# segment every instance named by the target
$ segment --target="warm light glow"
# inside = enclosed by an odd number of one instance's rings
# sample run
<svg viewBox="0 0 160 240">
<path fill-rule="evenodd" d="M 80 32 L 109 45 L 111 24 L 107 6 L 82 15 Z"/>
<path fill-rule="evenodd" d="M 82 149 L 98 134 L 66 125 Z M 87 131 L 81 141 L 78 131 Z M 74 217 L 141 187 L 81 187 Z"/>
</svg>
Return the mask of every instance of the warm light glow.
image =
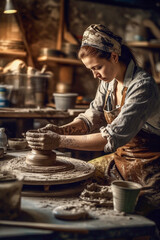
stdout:
<svg viewBox="0 0 160 240">
<path fill-rule="evenodd" d="M 17 12 L 17 11 L 13 5 L 11 0 L 6 0 L 6 3 L 4 11 L 5 14 L 12 14 Z"/>
<path fill-rule="evenodd" d="M 5 10 L 4 13 L 7 14 L 12 14 L 17 12 L 17 10 Z"/>
</svg>

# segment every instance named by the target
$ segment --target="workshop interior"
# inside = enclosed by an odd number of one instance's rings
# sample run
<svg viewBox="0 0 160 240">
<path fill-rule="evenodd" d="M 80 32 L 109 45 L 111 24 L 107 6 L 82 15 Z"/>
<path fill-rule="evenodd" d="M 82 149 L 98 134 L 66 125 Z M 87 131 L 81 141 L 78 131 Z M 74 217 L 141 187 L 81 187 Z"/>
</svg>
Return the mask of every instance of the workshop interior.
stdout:
<svg viewBox="0 0 160 240">
<path fill-rule="evenodd" d="M 139 66 L 148 74 L 153 77 L 155 85 L 160 89 L 160 0 L 154 0 L 55 0 L 0 0 L 0 7 L 0 240 L 22 239 L 27 240 L 33 239 L 64 240 L 145 240 L 155 240 L 160 239 L 160 212 L 154 210 L 154 215 L 144 215 L 136 209 L 138 200 L 144 191 L 150 191 L 151 187 L 142 184 L 138 181 L 134 181 L 129 176 L 127 180 L 120 175 L 107 183 L 108 171 L 111 178 L 114 173 L 114 152 L 106 152 L 105 148 L 98 150 L 74 147 L 66 147 L 61 144 L 57 148 L 38 150 L 27 140 L 26 133 L 34 135 L 49 124 L 58 127 L 64 126 L 77 119 L 82 119 L 94 101 L 98 89 L 103 79 L 93 76 L 93 69 L 88 69 L 84 60 L 77 55 L 82 47 L 84 32 L 91 24 L 101 24 L 106 26 L 114 33 L 123 39 L 123 43 L 132 50 Z M 103 175 L 100 165 L 109 160 L 110 162 L 105 170 L 105 182 L 97 181 L 92 177 L 96 174 Z M 127 153 L 130 158 L 131 154 L 128 149 L 119 153 L 121 158 Z M 148 206 L 144 199 L 143 208 L 148 212 Z M 150 156 L 144 154 L 141 158 L 142 162 Z M 157 173 L 160 169 L 159 165 L 152 170 Z M 156 196 L 160 207 L 160 197 Z M 97 117 L 97 121 L 101 122 L 101 117 Z M 157 187 L 160 181 L 157 176 Z M 95 166 L 93 162 L 99 164 Z M 137 165 L 140 170 L 141 165 Z"/>
</svg>

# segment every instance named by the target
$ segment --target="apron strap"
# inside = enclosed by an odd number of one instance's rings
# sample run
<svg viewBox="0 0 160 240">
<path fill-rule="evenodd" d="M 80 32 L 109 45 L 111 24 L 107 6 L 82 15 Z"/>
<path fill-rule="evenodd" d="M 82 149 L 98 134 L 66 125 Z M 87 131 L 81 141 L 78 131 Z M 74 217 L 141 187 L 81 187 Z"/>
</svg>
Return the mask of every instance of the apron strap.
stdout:
<svg viewBox="0 0 160 240">
<path fill-rule="evenodd" d="M 121 110 L 121 108 L 124 104 L 127 90 L 129 88 L 125 87 L 124 86 L 123 91 L 121 102 L 120 108 Z M 105 111 L 105 105 L 106 107 L 107 100 L 111 91 L 112 90 L 107 90 L 107 94 L 106 94 L 104 108 L 103 108 Z"/>
<path fill-rule="evenodd" d="M 124 105 L 126 94 L 128 88 L 126 87 L 124 87 L 122 96 L 120 108 Z"/>
<path fill-rule="evenodd" d="M 105 97 L 105 103 L 103 108 L 105 111 L 105 108 L 107 101 L 109 95 L 111 91 L 109 90 L 107 90 L 107 93 Z"/>
</svg>

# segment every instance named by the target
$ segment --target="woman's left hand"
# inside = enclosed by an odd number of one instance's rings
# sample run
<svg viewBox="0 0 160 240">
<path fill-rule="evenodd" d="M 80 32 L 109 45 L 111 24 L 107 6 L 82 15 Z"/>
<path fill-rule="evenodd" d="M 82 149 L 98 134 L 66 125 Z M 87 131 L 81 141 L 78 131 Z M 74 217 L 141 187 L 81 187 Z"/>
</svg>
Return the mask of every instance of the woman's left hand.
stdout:
<svg viewBox="0 0 160 240">
<path fill-rule="evenodd" d="M 37 150 L 51 150 L 55 149 L 59 147 L 60 139 L 60 135 L 51 131 L 48 131 L 38 130 L 36 131 L 30 131 L 26 132 L 26 139 L 30 148 Z"/>
</svg>

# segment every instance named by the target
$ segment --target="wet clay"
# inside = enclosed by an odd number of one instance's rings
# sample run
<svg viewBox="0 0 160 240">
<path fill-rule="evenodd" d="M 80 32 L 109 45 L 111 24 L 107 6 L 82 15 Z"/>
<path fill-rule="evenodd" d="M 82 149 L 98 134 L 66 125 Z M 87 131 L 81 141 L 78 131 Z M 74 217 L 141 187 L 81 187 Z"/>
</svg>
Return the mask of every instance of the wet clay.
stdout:
<svg viewBox="0 0 160 240">
<path fill-rule="evenodd" d="M 113 207 L 113 200 L 112 191 L 110 186 L 103 186 L 96 183 L 90 183 L 92 184 L 88 184 L 86 187 L 82 192 L 80 196 L 80 199 L 87 202 L 93 203 L 96 205 L 94 206 L 107 207 L 108 209 L 112 209 Z"/>
<path fill-rule="evenodd" d="M 26 163 L 30 165 L 39 166 L 51 166 L 55 163 L 56 159 L 56 153 L 52 151 L 38 150 L 36 150 L 32 149 L 30 153 L 26 156 Z"/>
<path fill-rule="evenodd" d="M 63 156 L 57 156 L 56 159 L 55 165 L 51 166 L 33 166 L 27 165 L 25 156 L 19 156 L 21 157 L 14 158 L 1 163 L 1 167 L 2 171 L 11 171 L 13 174 L 20 175 L 25 178 L 24 179 L 24 184 L 35 185 L 53 185 L 70 183 L 79 182 L 79 181 L 87 179 L 93 175 L 95 169 L 94 166 L 81 160 L 75 159 L 69 157 Z"/>
<path fill-rule="evenodd" d="M 80 206 L 65 205 L 67 206 L 60 206 L 56 207 L 53 211 L 53 215 L 54 214 L 56 218 L 64 220 L 77 220 L 88 219 L 92 219 L 92 216 L 90 215 L 89 214 L 85 209 L 81 208 L 78 207 Z"/>
<path fill-rule="evenodd" d="M 53 166 L 56 160 L 56 153 L 54 151 L 50 150 L 40 150 L 32 149 L 30 153 L 26 156 L 26 163 L 33 166 Z M 33 133 L 37 133 L 39 131 L 37 130 L 31 130 L 27 132 Z"/>
</svg>

